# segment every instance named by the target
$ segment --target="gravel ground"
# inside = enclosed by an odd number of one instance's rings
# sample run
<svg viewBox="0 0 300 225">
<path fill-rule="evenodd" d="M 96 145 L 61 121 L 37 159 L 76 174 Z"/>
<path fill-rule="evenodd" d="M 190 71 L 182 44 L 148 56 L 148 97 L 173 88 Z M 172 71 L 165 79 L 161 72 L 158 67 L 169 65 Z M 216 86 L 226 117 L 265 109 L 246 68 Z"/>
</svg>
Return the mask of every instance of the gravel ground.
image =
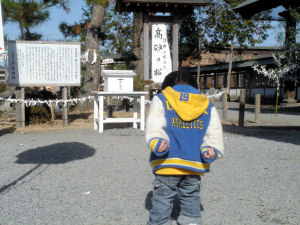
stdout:
<svg viewBox="0 0 300 225">
<path fill-rule="evenodd" d="M 152 185 L 153 176 L 148 161 L 149 153 L 145 145 L 143 131 L 128 128 L 122 129 L 106 129 L 104 134 L 100 134 L 92 129 L 65 130 L 36 133 L 0 133 L 0 225 L 30 224 L 65 225 L 140 225 L 146 223 L 151 205 Z M 275 127 L 269 128 L 249 126 L 244 128 L 232 126 L 224 126 L 225 157 L 212 165 L 212 171 L 203 177 L 201 194 L 203 210 L 203 225 L 295 225 L 300 224 L 300 179 L 299 175 L 300 167 L 300 130 L 292 128 L 281 129 L 279 125 L 281 120 L 273 117 Z M 285 115 L 284 120 L 296 126 L 300 119 L 299 115 Z M 173 219 L 178 217 L 178 208 L 174 207 Z"/>
</svg>

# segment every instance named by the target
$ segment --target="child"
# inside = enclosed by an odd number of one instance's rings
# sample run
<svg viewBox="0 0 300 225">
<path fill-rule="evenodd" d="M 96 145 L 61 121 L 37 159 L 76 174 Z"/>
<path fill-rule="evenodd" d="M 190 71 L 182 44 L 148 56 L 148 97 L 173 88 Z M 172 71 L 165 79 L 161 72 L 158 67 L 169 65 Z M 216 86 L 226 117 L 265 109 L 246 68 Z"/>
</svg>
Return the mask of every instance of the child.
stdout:
<svg viewBox="0 0 300 225">
<path fill-rule="evenodd" d="M 180 214 L 178 218 L 177 223 L 181 225 L 201 225 L 200 202 L 200 185 L 201 179 L 200 175 L 209 172 L 210 164 L 218 158 L 221 158 L 223 154 L 223 140 L 221 123 L 216 109 L 204 94 L 201 94 L 197 89 L 197 83 L 191 74 L 187 71 L 176 71 L 167 75 L 162 85 L 162 92 L 154 96 L 146 123 L 146 141 L 151 151 L 150 160 L 150 164 L 155 175 L 153 196 L 148 225 L 167 225 L 171 224 L 171 215 L 174 197 L 177 195 L 180 201 Z"/>
</svg>

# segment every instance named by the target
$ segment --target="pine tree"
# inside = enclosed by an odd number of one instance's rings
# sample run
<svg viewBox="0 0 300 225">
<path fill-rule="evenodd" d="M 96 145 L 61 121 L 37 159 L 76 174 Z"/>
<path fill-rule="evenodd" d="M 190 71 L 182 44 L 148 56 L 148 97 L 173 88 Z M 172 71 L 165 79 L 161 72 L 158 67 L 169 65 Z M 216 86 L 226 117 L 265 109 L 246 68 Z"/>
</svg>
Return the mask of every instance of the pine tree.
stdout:
<svg viewBox="0 0 300 225">
<path fill-rule="evenodd" d="M 49 17 L 49 13 L 48 9 L 53 6 L 60 5 L 66 10 L 68 10 L 66 4 L 67 0 L 49 0 L 37 1 L 21 0 L 17 1 L 11 0 L 2 0 L 2 4 L 4 23 L 8 22 L 17 23 L 20 29 L 20 40 L 38 40 L 42 38 L 41 34 L 31 31 L 30 29 L 46 21 Z"/>
<path fill-rule="evenodd" d="M 101 31 L 99 32 L 100 44 L 102 47 L 100 50 L 101 54 L 108 54 L 125 53 L 130 51 L 132 47 L 132 33 L 133 35 L 132 17 L 129 13 L 125 13 L 119 14 L 115 9 L 115 1 L 111 1 L 105 9 L 105 13 Z M 63 21 L 60 25 L 60 30 L 66 38 L 68 37 L 78 39 L 85 46 L 85 41 L 87 31 L 91 18 L 92 5 L 90 5 L 82 9 L 83 11 L 82 19 L 80 21 L 73 24 L 69 24 Z M 86 47 L 83 47 L 84 52 Z"/>
<path fill-rule="evenodd" d="M 132 36 L 133 32 L 132 19 L 133 21 L 131 14 L 126 12 L 120 13 L 116 12 L 115 7 L 115 1 L 112 2 L 107 9 L 105 14 L 105 18 L 102 31 L 107 35 L 104 42 L 104 49 L 103 53 L 115 54 L 120 53 L 125 53 L 131 51 L 132 45 Z"/>
<path fill-rule="evenodd" d="M 132 18 L 129 13 L 125 13 L 118 15 L 115 10 L 115 2 L 107 0 L 97 0 L 89 1 L 87 0 L 88 7 L 83 9 L 83 18 L 79 22 L 72 24 L 68 24 L 64 22 L 60 24 L 60 29 L 65 37 L 77 38 L 79 37 L 83 45 L 83 50 L 88 54 L 88 61 L 86 64 L 86 72 L 84 76 L 83 84 L 81 92 L 84 96 L 89 95 L 91 91 L 99 90 L 99 84 L 101 72 L 101 54 L 110 53 L 110 54 L 117 53 L 125 53 L 131 51 L 132 25 Z"/>
</svg>

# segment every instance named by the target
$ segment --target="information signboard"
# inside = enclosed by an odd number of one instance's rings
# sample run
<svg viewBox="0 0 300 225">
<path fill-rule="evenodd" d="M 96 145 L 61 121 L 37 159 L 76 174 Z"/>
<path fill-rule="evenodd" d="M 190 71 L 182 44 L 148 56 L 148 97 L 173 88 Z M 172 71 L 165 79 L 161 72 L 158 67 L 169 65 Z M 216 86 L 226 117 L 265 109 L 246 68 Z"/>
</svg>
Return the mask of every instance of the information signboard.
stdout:
<svg viewBox="0 0 300 225">
<path fill-rule="evenodd" d="M 16 86 L 80 86 L 81 75 L 80 60 L 80 42 L 57 42 L 35 41 L 8 41 L 8 67 L 9 77 L 8 79 L 9 85 Z"/>
<path fill-rule="evenodd" d="M 170 50 L 168 42 L 167 33 L 167 28 L 166 24 L 153 24 L 152 27 L 152 70 L 151 68 L 152 74 L 152 80 L 156 83 L 162 83 L 166 75 L 172 72 L 172 68 Z"/>
</svg>

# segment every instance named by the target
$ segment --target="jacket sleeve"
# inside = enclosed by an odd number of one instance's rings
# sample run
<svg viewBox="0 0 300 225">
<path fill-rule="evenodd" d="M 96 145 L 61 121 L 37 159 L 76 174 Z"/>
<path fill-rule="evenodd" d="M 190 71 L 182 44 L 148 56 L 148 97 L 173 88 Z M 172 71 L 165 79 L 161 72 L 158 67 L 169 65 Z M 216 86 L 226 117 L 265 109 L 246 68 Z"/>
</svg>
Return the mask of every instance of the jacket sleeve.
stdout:
<svg viewBox="0 0 300 225">
<path fill-rule="evenodd" d="M 208 147 L 213 147 L 216 155 L 215 159 L 211 160 L 205 159 L 203 159 L 209 163 L 214 161 L 214 160 L 222 157 L 224 153 L 224 149 L 223 134 L 222 126 L 217 109 L 213 106 L 211 110 L 211 117 L 209 125 L 201 147 L 201 153 L 203 157 L 203 155 Z"/>
<path fill-rule="evenodd" d="M 162 140 L 166 140 L 165 141 L 169 146 L 169 138 L 165 130 L 166 126 L 166 121 L 164 108 L 162 103 L 160 99 L 156 96 L 154 96 L 147 116 L 146 125 L 146 141 L 147 145 L 150 149 L 152 151 L 157 155 L 161 155 L 166 153 L 169 151 L 168 150 L 162 153 L 158 153 L 157 151 L 158 147 Z"/>
</svg>

